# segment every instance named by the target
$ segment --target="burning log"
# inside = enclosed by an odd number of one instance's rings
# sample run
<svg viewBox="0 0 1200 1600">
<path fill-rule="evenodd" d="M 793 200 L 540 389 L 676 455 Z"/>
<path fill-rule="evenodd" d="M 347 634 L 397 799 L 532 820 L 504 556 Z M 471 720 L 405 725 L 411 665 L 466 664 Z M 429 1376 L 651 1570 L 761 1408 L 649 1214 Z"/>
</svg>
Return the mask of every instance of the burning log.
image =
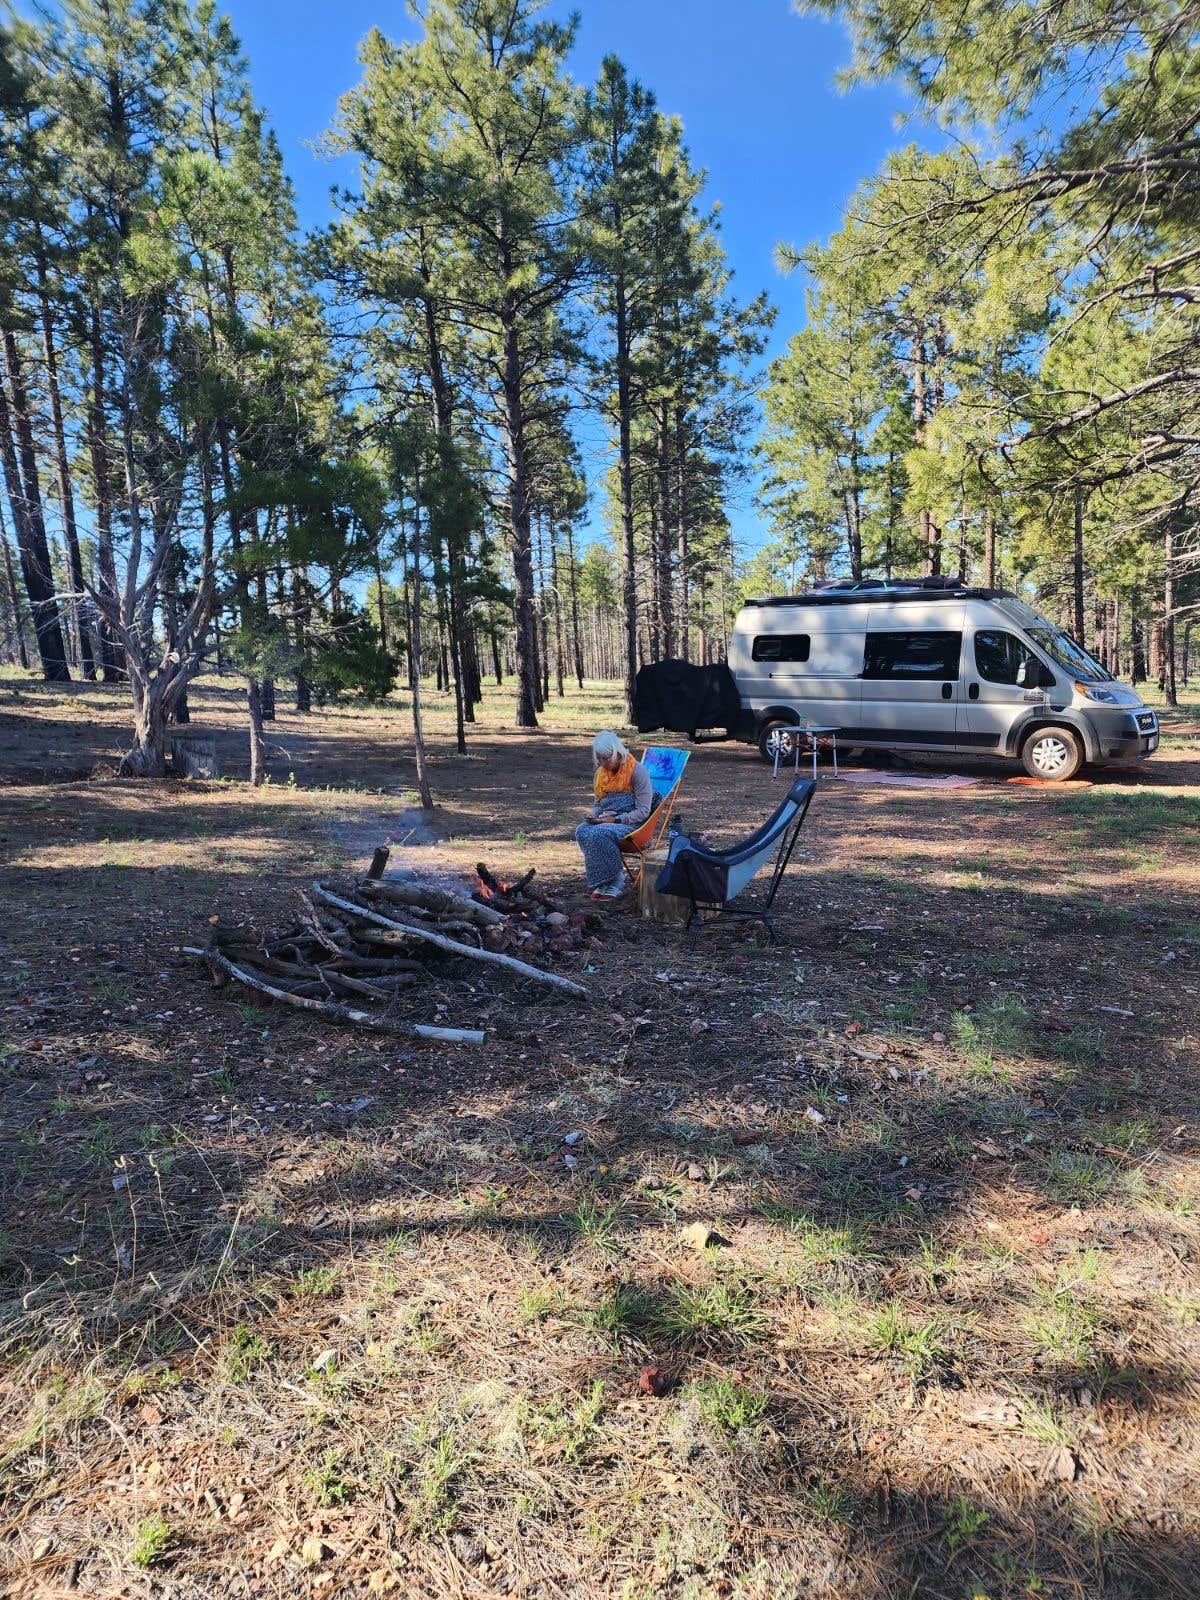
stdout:
<svg viewBox="0 0 1200 1600">
<path fill-rule="evenodd" d="M 479 1030 L 434 1028 L 405 1019 L 396 1013 L 397 1003 L 430 976 L 430 966 L 416 956 L 435 952 L 484 964 L 586 999 L 584 986 L 506 953 L 538 939 L 541 952 L 577 949 L 583 938 L 584 918 L 560 912 L 549 898 L 532 889 L 533 869 L 507 885 L 480 864 L 480 891 L 472 897 L 431 883 L 382 880 L 388 852 L 381 846 L 364 876 L 351 887 L 334 889 L 318 881 L 300 895 L 302 918 L 276 934 L 211 918 L 208 947 L 187 949 L 205 963 L 218 986 L 232 979 L 267 998 L 340 1021 L 411 1037 L 474 1043 L 484 1040 Z"/>
</svg>

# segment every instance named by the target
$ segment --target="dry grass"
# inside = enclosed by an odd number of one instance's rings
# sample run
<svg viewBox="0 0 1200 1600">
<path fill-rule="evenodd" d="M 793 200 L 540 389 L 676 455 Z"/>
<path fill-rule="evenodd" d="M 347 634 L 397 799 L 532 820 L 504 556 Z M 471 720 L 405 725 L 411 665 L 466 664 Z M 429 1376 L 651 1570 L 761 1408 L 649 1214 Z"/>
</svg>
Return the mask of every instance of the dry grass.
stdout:
<svg viewBox="0 0 1200 1600">
<path fill-rule="evenodd" d="M 822 784 L 779 917 L 793 943 L 773 951 L 734 930 L 709 930 L 694 947 L 618 908 L 598 946 L 570 959 L 596 993 L 584 1012 L 459 974 L 420 994 L 421 1020 L 486 1020 L 487 1052 L 407 1051 L 214 994 L 178 952 L 215 909 L 272 920 L 313 872 L 355 865 L 378 838 L 410 828 L 404 705 L 282 717 L 276 783 L 256 795 L 236 783 L 141 786 L 82 776 L 116 747 L 122 709 L 105 691 L 0 687 L 1 825 L 5 916 L 0 985 L 6 1212 L 0 1270 L 0 1580 L 16 1592 L 315 1595 L 610 1596 L 620 1600 L 809 1597 L 1191 1597 L 1200 1563 L 1197 1083 L 1197 743 L 1180 737 L 1140 781 L 1057 791 L 990 782 L 954 794 Z M 611 689 L 592 684 L 529 738 L 507 728 L 508 702 L 490 698 L 466 760 L 454 756 L 446 702 L 432 707 L 437 842 L 407 841 L 412 861 L 453 875 L 483 856 L 502 869 L 531 865 L 563 894 L 577 884 L 569 827 L 588 774 L 583 732 L 617 717 Z M 730 837 L 757 820 L 779 792 L 746 750 L 697 750 L 681 804 L 687 819 Z M 195 699 L 233 772 L 240 744 L 233 693 L 209 683 Z M 697 1220 L 728 1241 L 697 1252 L 684 1235 Z M 665 1374 L 666 1393 L 641 1392 L 647 1363 Z"/>
</svg>

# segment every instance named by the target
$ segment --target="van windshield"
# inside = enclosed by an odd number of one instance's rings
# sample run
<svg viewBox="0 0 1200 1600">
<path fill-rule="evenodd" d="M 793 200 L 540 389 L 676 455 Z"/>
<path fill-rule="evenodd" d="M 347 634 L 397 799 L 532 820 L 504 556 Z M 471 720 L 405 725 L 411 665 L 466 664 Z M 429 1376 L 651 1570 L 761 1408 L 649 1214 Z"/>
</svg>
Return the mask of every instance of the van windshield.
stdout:
<svg viewBox="0 0 1200 1600">
<path fill-rule="evenodd" d="M 1047 619 L 1019 600 L 1007 599 L 999 602 L 1001 608 L 1021 626 L 1029 638 L 1057 665 L 1079 680 L 1091 682 L 1113 682 L 1112 675 L 1077 642 Z"/>
</svg>

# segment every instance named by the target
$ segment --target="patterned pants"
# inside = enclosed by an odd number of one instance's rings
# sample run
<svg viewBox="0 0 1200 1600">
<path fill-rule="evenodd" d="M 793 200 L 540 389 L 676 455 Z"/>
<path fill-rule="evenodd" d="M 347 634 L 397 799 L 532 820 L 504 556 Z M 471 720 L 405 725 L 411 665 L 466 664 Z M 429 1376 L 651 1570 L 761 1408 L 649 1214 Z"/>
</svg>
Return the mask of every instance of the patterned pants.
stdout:
<svg viewBox="0 0 1200 1600">
<path fill-rule="evenodd" d="M 583 823 L 576 829 L 575 838 L 583 854 L 588 889 L 594 890 L 605 886 L 617 879 L 623 870 L 623 861 L 617 843 L 631 831 L 623 823 L 607 824 Z"/>
</svg>

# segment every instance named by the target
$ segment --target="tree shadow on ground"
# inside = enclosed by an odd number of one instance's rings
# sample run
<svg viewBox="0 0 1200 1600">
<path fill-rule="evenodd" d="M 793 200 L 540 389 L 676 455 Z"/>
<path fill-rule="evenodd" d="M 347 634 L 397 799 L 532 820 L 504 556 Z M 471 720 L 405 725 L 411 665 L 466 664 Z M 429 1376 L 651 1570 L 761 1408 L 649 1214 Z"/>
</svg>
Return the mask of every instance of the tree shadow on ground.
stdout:
<svg viewBox="0 0 1200 1600">
<path fill-rule="evenodd" d="M 779 910 L 796 943 L 778 950 L 716 927 L 689 944 L 620 912 L 588 960 L 596 999 L 586 1012 L 453 970 L 420 1003 L 492 1012 L 487 1052 L 448 1054 L 324 1029 L 208 985 L 171 947 L 193 939 L 210 905 L 273 921 L 316 838 L 280 836 L 278 808 L 241 808 L 237 865 L 167 860 L 162 869 L 38 865 L 9 872 L 18 895 L 5 972 L 6 1353 L 13 1432 L 4 1465 L 32 1549 L 52 1521 L 58 1541 L 47 1573 L 99 1557 L 86 1488 L 185 1454 L 227 1501 L 239 1472 L 254 1505 L 237 1530 L 175 1502 L 181 1582 L 261 1570 L 278 1529 L 312 1520 L 350 1551 L 353 1507 L 377 1508 L 380 1548 L 407 1543 L 411 1587 L 451 1560 L 463 1594 L 511 1592 L 535 1548 L 545 1586 L 617 1593 L 634 1578 L 670 1596 L 738 1579 L 745 1594 L 1028 1596 L 1043 1590 L 1109 1598 L 1191 1593 L 1197 1459 L 1194 1166 L 1162 1113 L 1196 1102 L 1194 1060 L 1166 1045 L 1191 1025 L 1182 983 L 1194 951 L 1173 938 L 1170 973 L 1139 965 L 1148 931 L 1177 926 L 1169 906 L 1123 925 L 1079 886 L 942 892 L 913 906 L 907 842 L 870 883 L 826 864 L 833 826 L 802 836 L 813 859 L 787 879 Z M 177 844 L 183 813 L 149 813 L 116 785 L 87 795 L 91 834 Z M 229 815 L 217 797 L 186 797 L 197 850 L 222 837 Z M 442 1438 L 458 1465 L 448 1503 L 428 1508 Z M 652 1360 L 675 1382 L 667 1396 L 640 1397 L 636 1375 Z M 928 820 L 937 849 L 962 848 L 961 815 Z M 46 848 L 64 851 L 57 799 L 47 812 Z M 345 1510 L 328 1485 L 327 1452 L 345 1476 Z M 326 1592 L 362 1592 L 350 1561 Z M 300 1557 L 269 1581 L 302 1589 Z M 694 1247 L 685 1231 L 695 1225 L 730 1241 Z M 645 1505 L 667 1539 L 641 1538 Z M 589 1424 L 585 1400 L 599 1382 L 603 1406 Z"/>
</svg>

